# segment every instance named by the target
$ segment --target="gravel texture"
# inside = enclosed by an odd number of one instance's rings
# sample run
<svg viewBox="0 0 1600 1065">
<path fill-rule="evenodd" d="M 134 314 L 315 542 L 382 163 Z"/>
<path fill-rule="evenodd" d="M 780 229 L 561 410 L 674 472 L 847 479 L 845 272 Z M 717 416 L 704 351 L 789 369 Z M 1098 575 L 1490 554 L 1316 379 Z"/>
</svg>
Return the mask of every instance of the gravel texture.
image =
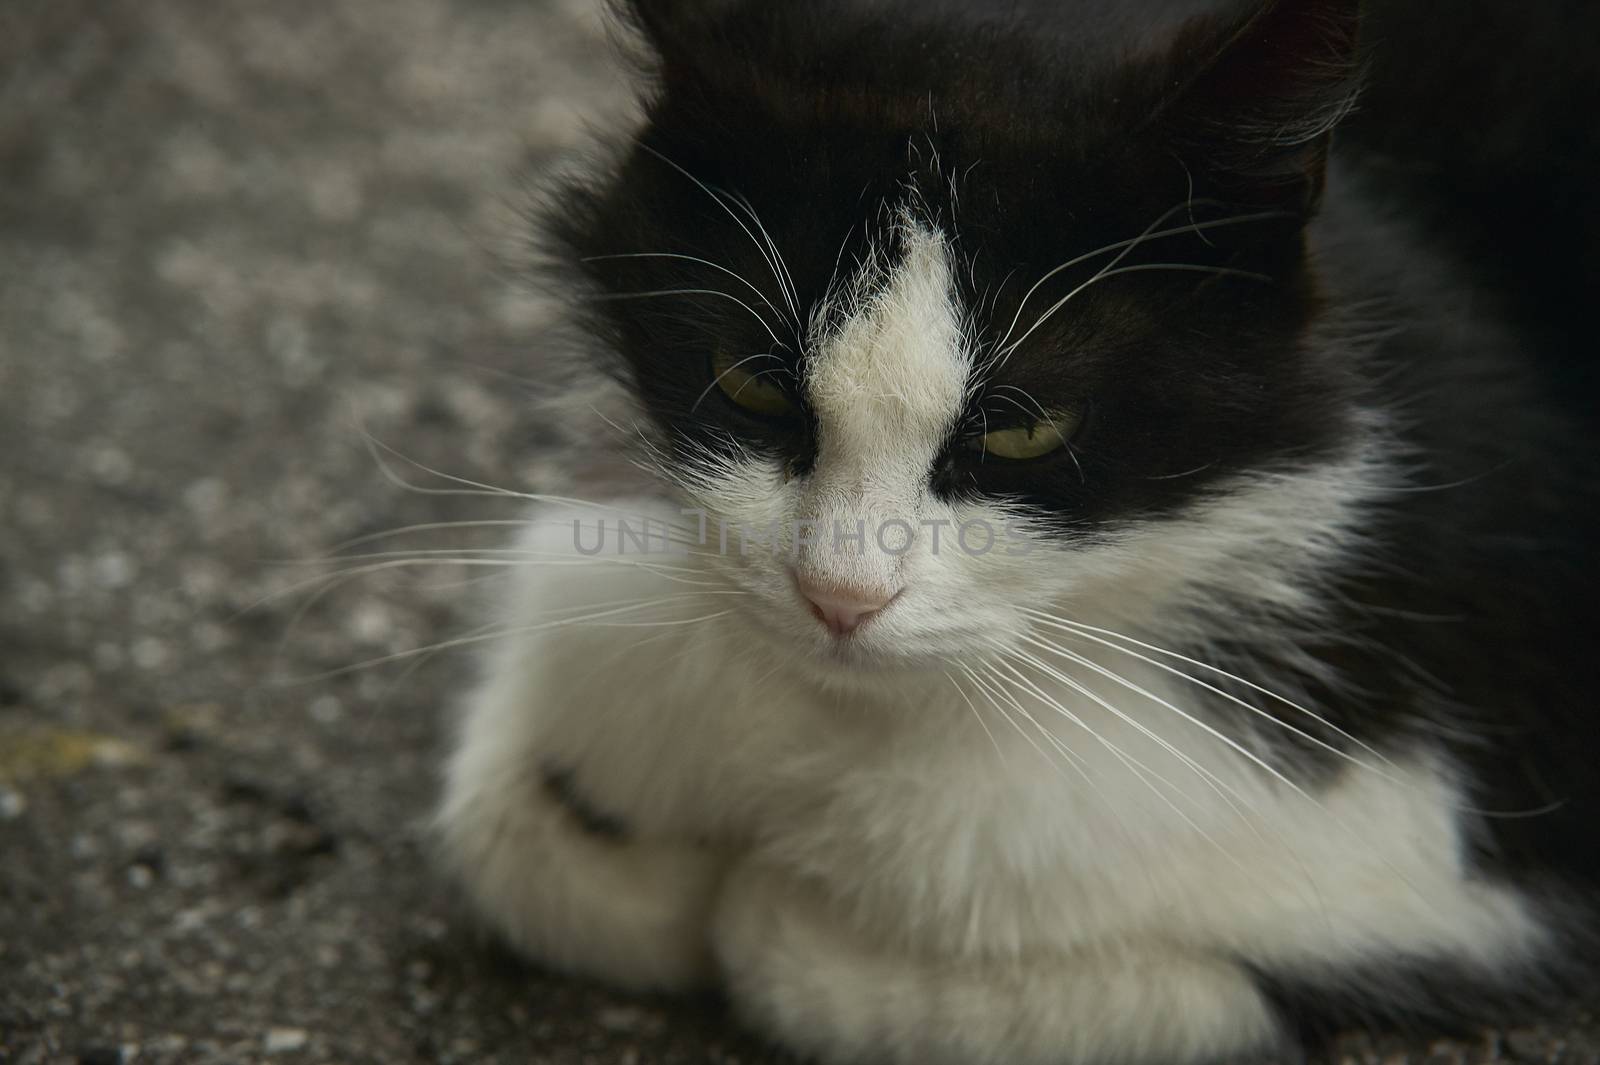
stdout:
<svg viewBox="0 0 1600 1065">
<path fill-rule="evenodd" d="M 600 19 L 591 0 L 6 0 L 0 7 L 0 1062 L 762 1063 L 786 1060 L 735 1029 L 719 1005 L 630 999 L 531 970 L 477 936 L 430 870 L 422 830 L 450 705 L 471 667 L 459 652 L 333 672 L 470 631 L 479 570 L 366 571 L 320 596 L 315 560 L 346 539 L 414 523 L 512 517 L 505 500 L 409 492 L 386 477 L 362 430 L 417 463 L 483 482 L 536 489 L 562 483 L 523 381 L 536 377 L 549 308 L 506 277 L 525 182 L 583 144 L 583 120 L 627 115 L 627 83 L 606 54 Z M 1331 1061 L 1600 1061 L 1595 1024 L 1583 1015 L 1565 1024 L 1447 1040 L 1347 1039 L 1329 1051 Z M 445 483 L 392 454 L 392 470 L 434 488 Z"/>
</svg>

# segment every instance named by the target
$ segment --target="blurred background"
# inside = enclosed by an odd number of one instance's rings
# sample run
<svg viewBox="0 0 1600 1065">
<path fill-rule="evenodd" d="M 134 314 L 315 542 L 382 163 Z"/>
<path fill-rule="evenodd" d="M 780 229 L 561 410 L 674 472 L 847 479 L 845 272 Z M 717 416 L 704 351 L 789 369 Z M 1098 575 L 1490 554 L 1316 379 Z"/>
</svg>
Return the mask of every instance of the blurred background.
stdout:
<svg viewBox="0 0 1600 1065">
<path fill-rule="evenodd" d="M 451 709 L 472 667 L 460 650 L 364 665 L 470 632 L 483 570 L 380 568 L 384 559 L 306 567 L 350 539 L 421 523 L 513 518 L 506 499 L 421 493 L 395 483 L 451 488 L 428 470 L 524 490 L 556 490 L 568 480 L 530 403 L 554 310 L 514 275 L 528 185 L 583 147 L 586 123 L 617 126 L 630 115 L 630 84 L 609 56 L 598 0 L 3 0 L 0 4 L 0 1063 L 286 1062 L 759 1063 L 782 1059 L 736 1031 L 717 1004 L 634 1000 L 545 975 L 508 957 L 471 930 L 430 868 L 422 830 Z M 1444 1039 L 1345 1039 L 1329 1053 L 1348 1062 L 1600 1061 L 1591 1020 Z M 468 543 L 466 532 L 430 543 L 424 530 L 345 554 Z M 324 594 L 330 572 L 351 578 Z"/>
</svg>

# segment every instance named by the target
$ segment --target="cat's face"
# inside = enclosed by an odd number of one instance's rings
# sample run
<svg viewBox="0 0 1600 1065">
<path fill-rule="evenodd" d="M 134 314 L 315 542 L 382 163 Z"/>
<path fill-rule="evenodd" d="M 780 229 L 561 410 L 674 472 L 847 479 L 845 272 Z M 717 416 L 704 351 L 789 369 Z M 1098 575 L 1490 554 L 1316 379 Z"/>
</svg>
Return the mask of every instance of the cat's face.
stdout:
<svg viewBox="0 0 1600 1065">
<path fill-rule="evenodd" d="M 1296 70 L 1297 48 L 1327 48 L 1329 3 L 1284 3 L 1242 25 L 1191 24 L 1161 56 L 1093 72 L 1008 35 L 857 19 L 763 4 L 656 32 L 666 58 L 664 90 L 614 184 L 574 204 L 562 234 L 597 290 L 595 327 L 625 365 L 659 442 L 653 459 L 705 519 L 705 554 L 746 592 L 754 631 L 849 669 L 979 655 L 1026 638 L 1042 610 L 1113 624 L 1182 612 L 1221 589 L 1294 610 L 1298 588 L 1350 523 L 1361 473 L 1358 414 L 1328 337 L 1302 231 L 1320 192 L 1324 128 L 1283 108 L 1299 93 L 1306 113 L 1325 116 L 1344 83 L 1324 66 Z M 1265 90 L 1277 114 L 1248 103 Z"/>
</svg>

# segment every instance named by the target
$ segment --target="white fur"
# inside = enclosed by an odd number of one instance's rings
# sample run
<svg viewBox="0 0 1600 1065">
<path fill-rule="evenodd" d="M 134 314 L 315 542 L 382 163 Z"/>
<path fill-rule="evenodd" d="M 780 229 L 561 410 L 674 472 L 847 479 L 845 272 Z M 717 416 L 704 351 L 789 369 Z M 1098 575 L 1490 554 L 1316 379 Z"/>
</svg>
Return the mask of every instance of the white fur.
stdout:
<svg viewBox="0 0 1600 1065">
<path fill-rule="evenodd" d="M 1443 956 L 1482 966 L 1537 949 L 1541 930 L 1513 896 L 1470 878 L 1462 854 L 1464 796 L 1446 767 L 1405 751 L 1349 769 L 1312 793 L 1277 775 L 1210 725 L 1200 688 L 1129 654 L 1040 625 L 1030 608 L 1168 643 L 1239 597 L 1286 628 L 1316 623 L 1315 575 L 1353 550 L 1364 507 L 1385 488 L 1382 464 L 1363 443 L 1316 473 L 1260 475 L 1183 518 L 1145 525 L 1096 548 L 1065 549 L 1039 538 L 1031 553 L 936 551 L 925 533 L 901 556 L 782 541 L 771 550 L 719 550 L 715 534 L 683 556 L 620 554 L 614 512 L 542 512 L 523 543 L 531 563 L 510 602 L 510 638 L 471 707 L 449 774 L 440 824 L 446 852 L 480 910 L 521 948 L 555 965 L 634 987 L 689 987 L 707 978 L 714 955 L 730 995 L 758 1026 L 829 1062 L 1157 1061 L 1238 1054 L 1271 1044 L 1276 1024 L 1239 961 L 1304 974 L 1366 959 Z M 927 469 L 956 417 L 972 363 L 949 294 L 948 251 L 936 231 L 908 230 L 905 256 L 818 335 L 810 380 L 821 433 L 817 469 L 792 481 L 762 459 L 708 457 L 680 481 L 690 500 L 728 524 L 906 522 L 1015 521 L 1006 509 L 946 505 L 927 492 Z M 900 591 L 900 597 L 842 644 L 811 618 L 792 581 L 795 568 L 816 579 Z M 624 843 L 588 836 L 537 783 L 544 764 L 567 768 L 584 800 L 631 826 Z M 572 520 L 609 523 L 606 549 L 591 557 L 574 553 Z M 618 503 L 693 535 L 676 502 Z M 1074 662 L 1028 641 L 1042 639 L 1083 656 Z"/>
</svg>

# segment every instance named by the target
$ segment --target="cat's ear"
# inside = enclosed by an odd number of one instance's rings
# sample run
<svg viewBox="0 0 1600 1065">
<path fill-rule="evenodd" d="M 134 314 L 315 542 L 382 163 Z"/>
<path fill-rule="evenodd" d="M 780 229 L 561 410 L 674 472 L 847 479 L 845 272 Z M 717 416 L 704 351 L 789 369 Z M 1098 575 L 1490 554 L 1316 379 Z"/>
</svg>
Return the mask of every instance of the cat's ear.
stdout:
<svg viewBox="0 0 1600 1065">
<path fill-rule="evenodd" d="M 622 23 L 635 29 L 651 51 L 654 65 L 665 79 L 692 72 L 700 63 L 703 51 L 713 44 L 717 27 L 743 0 L 611 0 L 611 8 Z"/>
<path fill-rule="evenodd" d="M 1158 118 L 1165 138 L 1175 146 L 1182 161 L 1216 191 L 1234 201 L 1309 213 L 1318 204 L 1323 188 L 1330 132 L 1352 107 L 1361 78 L 1357 49 L 1360 0 L 1256 0 L 1242 18 L 1220 23 L 1208 19 L 1185 27 L 1170 54 L 1172 78 Z"/>
</svg>

